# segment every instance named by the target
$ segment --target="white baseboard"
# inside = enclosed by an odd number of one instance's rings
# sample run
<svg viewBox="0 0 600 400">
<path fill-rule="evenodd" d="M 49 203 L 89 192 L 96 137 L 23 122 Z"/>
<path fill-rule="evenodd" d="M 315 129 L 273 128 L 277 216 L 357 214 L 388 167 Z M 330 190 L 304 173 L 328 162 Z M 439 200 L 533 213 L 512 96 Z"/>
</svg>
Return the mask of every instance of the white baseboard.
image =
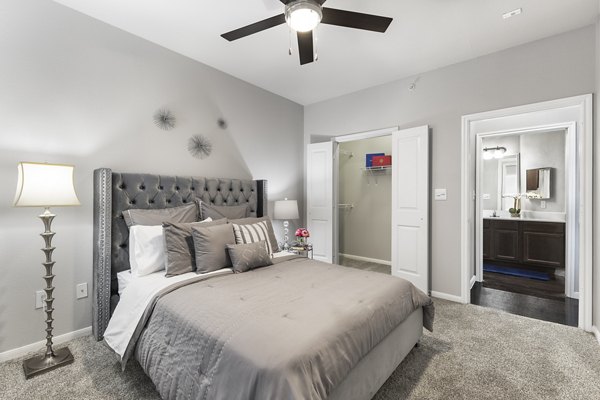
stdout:
<svg viewBox="0 0 600 400">
<path fill-rule="evenodd" d="M 431 296 L 437 298 L 450 301 L 459 303 L 463 304 L 462 297 L 460 296 L 452 295 L 441 292 L 433 291 L 431 291 Z"/>
<path fill-rule="evenodd" d="M 19 358 L 33 352 L 39 351 L 45 349 L 46 341 L 45 340 L 37 342 L 28 345 L 0 353 L 0 362 L 3 362 Z M 92 334 L 92 327 L 90 326 L 79 330 L 56 336 L 52 339 L 55 346 L 80 337 L 86 336 Z"/>
<path fill-rule="evenodd" d="M 600 331 L 598 327 L 594 326 L 592 326 L 592 332 L 595 336 L 599 344 L 600 344 Z"/>
<path fill-rule="evenodd" d="M 353 260 L 369 262 L 391 266 L 391 261 L 377 259 L 359 256 L 347 254 L 340 253 L 339 256 L 342 256 Z"/>
</svg>

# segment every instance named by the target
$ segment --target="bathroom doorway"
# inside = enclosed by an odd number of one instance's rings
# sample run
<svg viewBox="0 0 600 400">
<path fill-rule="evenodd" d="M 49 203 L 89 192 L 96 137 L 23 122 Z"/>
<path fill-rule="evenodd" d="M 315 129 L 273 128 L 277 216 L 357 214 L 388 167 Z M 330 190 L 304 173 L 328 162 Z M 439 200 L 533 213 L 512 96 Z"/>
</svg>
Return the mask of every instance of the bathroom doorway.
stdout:
<svg viewBox="0 0 600 400">
<path fill-rule="evenodd" d="M 462 140 L 461 215 L 461 240 L 462 280 L 461 295 L 463 303 L 471 303 L 472 288 L 483 281 L 484 235 L 490 235 L 490 229 L 498 229 L 499 234 L 513 240 L 498 239 L 502 247 L 492 257 L 511 261 L 520 256 L 517 261 L 535 262 L 542 251 L 555 251 L 556 246 L 547 243 L 542 249 L 531 244 L 544 235 L 556 238 L 561 232 L 538 229 L 540 222 L 521 228 L 505 226 L 498 220 L 499 226 L 487 226 L 489 232 L 484 232 L 483 221 L 483 192 L 481 185 L 483 155 L 484 151 L 483 138 L 558 131 L 565 131 L 566 161 L 565 250 L 565 275 L 566 297 L 578 299 L 577 326 L 587 331 L 592 331 L 592 204 L 593 178 L 592 140 L 593 134 L 593 95 L 578 96 L 463 116 L 462 121 Z M 539 185 L 544 182 L 551 181 L 552 171 L 543 167 L 524 168 L 521 154 L 520 188 L 536 185 L 540 197 L 535 199 L 540 209 L 545 196 Z M 524 309 L 525 299 L 518 305 L 509 306 L 503 305 L 503 298 L 498 298 L 495 302 L 496 307 L 517 313 Z M 517 210 L 523 206 L 513 202 L 513 207 Z M 486 151 L 507 152 L 503 149 L 491 149 Z M 531 302 L 531 308 L 542 307 Z M 527 174 L 532 181 L 527 183 Z"/>
<path fill-rule="evenodd" d="M 478 225 L 482 230 L 482 249 L 476 264 L 478 279 L 471 290 L 471 303 L 501 309 L 514 313 L 548 321 L 574 326 L 578 326 L 578 313 L 577 284 L 570 288 L 566 284 L 567 246 L 567 168 L 569 164 L 566 143 L 567 133 L 565 129 L 484 136 L 481 140 L 482 153 L 477 173 L 479 177 L 481 220 Z M 576 266 L 574 271 L 570 271 L 570 276 L 576 275 Z"/>
</svg>

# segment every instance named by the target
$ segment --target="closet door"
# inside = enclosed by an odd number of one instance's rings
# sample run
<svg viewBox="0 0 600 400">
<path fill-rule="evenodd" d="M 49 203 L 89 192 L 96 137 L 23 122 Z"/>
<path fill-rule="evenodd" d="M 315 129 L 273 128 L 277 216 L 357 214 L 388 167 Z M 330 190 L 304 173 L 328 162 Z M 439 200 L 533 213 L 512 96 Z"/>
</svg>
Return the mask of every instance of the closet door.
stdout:
<svg viewBox="0 0 600 400">
<path fill-rule="evenodd" d="M 429 293 L 429 203 L 430 199 L 429 190 L 429 137 L 428 126 L 414 128 L 392 132 L 392 275 L 404 278 L 426 293 Z"/>
<path fill-rule="evenodd" d="M 331 263 L 333 259 L 333 212 L 334 208 L 333 195 L 333 142 L 324 142 L 326 143 L 309 144 L 307 150 L 307 170 L 306 174 L 307 184 L 307 228 L 311 234 L 310 238 L 313 246 L 313 258 L 317 260 Z"/>
</svg>

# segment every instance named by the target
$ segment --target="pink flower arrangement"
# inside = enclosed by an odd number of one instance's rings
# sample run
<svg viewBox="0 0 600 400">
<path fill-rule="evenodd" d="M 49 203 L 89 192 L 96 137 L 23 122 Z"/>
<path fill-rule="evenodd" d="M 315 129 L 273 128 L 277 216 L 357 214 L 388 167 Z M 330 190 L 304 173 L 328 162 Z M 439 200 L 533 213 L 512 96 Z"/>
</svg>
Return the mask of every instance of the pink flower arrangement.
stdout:
<svg viewBox="0 0 600 400">
<path fill-rule="evenodd" d="M 309 231 L 305 228 L 298 228 L 295 233 L 295 235 L 298 239 L 298 241 L 302 243 L 306 238 L 310 237 L 310 235 Z"/>
</svg>

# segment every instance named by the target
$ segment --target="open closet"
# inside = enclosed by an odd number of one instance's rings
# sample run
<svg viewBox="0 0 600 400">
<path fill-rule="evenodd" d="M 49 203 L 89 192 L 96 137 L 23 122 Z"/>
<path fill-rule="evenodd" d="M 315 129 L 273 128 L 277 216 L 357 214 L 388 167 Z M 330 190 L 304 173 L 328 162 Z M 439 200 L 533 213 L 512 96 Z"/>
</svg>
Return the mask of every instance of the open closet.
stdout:
<svg viewBox="0 0 600 400">
<path fill-rule="evenodd" d="M 340 265 L 361 269 L 391 274 L 391 205 L 392 197 L 391 162 L 392 139 L 390 135 L 339 143 L 338 213 L 339 217 L 339 239 L 338 258 Z"/>
<path fill-rule="evenodd" d="M 360 267 L 360 263 L 372 263 L 377 265 L 363 265 L 364 269 L 376 270 L 406 279 L 425 292 L 429 293 L 429 212 L 430 208 L 429 151 L 429 126 L 401 129 L 395 127 L 334 137 L 324 141 L 319 137 L 307 146 L 306 175 L 306 219 L 312 242 L 314 259 L 325 262 Z M 372 154 L 369 166 L 366 154 Z"/>
</svg>

